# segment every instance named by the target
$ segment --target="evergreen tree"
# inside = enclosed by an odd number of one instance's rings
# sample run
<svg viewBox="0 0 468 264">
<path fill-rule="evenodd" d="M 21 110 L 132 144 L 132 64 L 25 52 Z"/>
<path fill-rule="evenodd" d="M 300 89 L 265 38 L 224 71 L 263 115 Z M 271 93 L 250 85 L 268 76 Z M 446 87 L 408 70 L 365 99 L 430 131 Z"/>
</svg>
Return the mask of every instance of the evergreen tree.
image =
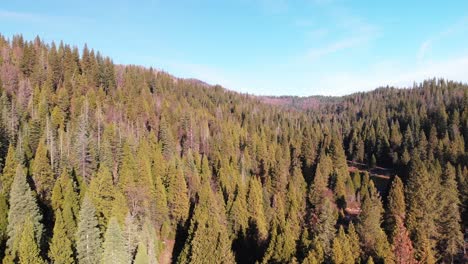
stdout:
<svg viewBox="0 0 468 264">
<path fill-rule="evenodd" d="M 394 230 L 396 229 L 397 221 L 404 221 L 406 217 L 406 207 L 403 182 L 401 180 L 398 176 L 395 176 L 392 183 L 390 191 L 388 197 L 388 208 L 387 212 L 386 221 L 387 232 L 389 235 L 390 239 L 392 239 Z"/>
<path fill-rule="evenodd" d="M 264 240 L 267 236 L 267 225 L 264 212 L 263 199 L 263 193 L 260 181 L 256 178 L 252 178 L 250 181 L 248 197 L 247 203 L 248 205 L 248 209 L 250 217 L 250 222 L 255 226 L 259 241 L 260 240 Z"/>
<path fill-rule="evenodd" d="M 103 244 L 103 249 L 104 249 L 101 263 L 106 264 L 127 264 L 131 262 L 129 253 L 128 253 L 124 237 L 121 230 L 116 218 L 111 217 L 109 221 L 108 227 L 105 236 L 105 240 Z"/>
<path fill-rule="evenodd" d="M 181 254 L 177 260 L 177 263 L 235 263 L 234 256 L 231 250 L 231 244 L 226 227 L 223 223 L 225 222 L 223 208 L 215 199 L 214 195 L 208 182 L 205 182 L 199 194 L 199 202 L 196 206 L 190 224 L 188 236 Z"/>
<path fill-rule="evenodd" d="M 317 224 L 315 228 L 315 234 L 320 242 L 323 246 L 323 249 L 326 254 L 330 254 L 331 247 L 331 243 L 335 235 L 335 226 L 337 218 L 336 212 L 332 204 L 328 198 L 325 198 L 324 202 L 319 211 L 317 217 Z"/>
<path fill-rule="evenodd" d="M 16 174 L 16 171 L 18 164 L 14 147 L 10 144 L 6 158 L 5 165 L 3 168 L 3 171 L 1 175 L 0 173 L 0 182 L 1 186 L 0 190 L 5 194 L 9 196 L 11 186 Z"/>
<path fill-rule="evenodd" d="M 43 229 L 42 222 L 41 224 L 42 217 L 33 192 L 30 188 L 26 180 L 22 167 L 18 166 L 15 178 L 12 184 L 10 195 L 10 209 L 8 213 L 8 223 L 7 232 L 8 234 L 7 249 L 6 255 L 12 256 L 14 258 L 18 249 L 19 241 L 21 238 L 21 233 L 27 221 L 31 222 L 33 231 L 29 232 L 34 236 L 34 242 L 40 245 L 42 241 Z"/>
<path fill-rule="evenodd" d="M 40 255 L 40 248 L 37 240 L 35 234 L 35 226 L 31 217 L 27 217 L 23 224 L 23 226 L 19 242 L 18 249 L 18 257 L 19 263 L 26 264 L 41 264 L 45 262 Z"/>
<path fill-rule="evenodd" d="M 81 209 L 79 214 L 79 218 L 76 237 L 76 246 L 78 258 L 78 263 L 83 264 L 91 264 L 98 263 L 101 259 L 101 234 L 98 225 L 98 221 L 96 215 L 96 211 L 94 206 L 91 200 L 88 196 L 85 196 L 82 203 Z"/>
<path fill-rule="evenodd" d="M 45 201 L 49 201 L 51 197 L 52 190 L 54 183 L 54 177 L 53 172 L 51 168 L 50 163 L 47 152 L 47 149 L 43 139 L 41 140 L 37 148 L 32 168 L 32 172 L 33 178 L 35 184 L 36 190 L 40 198 Z"/>
<path fill-rule="evenodd" d="M 149 259 L 147 251 L 147 249 L 144 243 L 139 243 L 137 250 L 136 256 L 135 257 L 134 264 L 149 264 Z"/>
<path fill-rule="evenodd" d="M 431 180 L 427 169 L 421 161 L 416 158 L 412 163 L 407 186 L 406 187 L 406 197 L 408 212 L 406 222 L 410 236 L 414 244 L 416 258 L 420 261 L 434 258 L 434 238 L 437 232 L 435 222 L 437 217 L 436 198 L 437 190 L 432 189 L 438 185 L 438 179 L 433 179 Z"/>
<path fill-rule="evenodd" d="M 110 171 L 106 166 L 102 165 L 99 169 L 95 177 L 91 180 L 88 192 L 91 199 L 96 209 L 96 214 L 98 218 L 101 227 L 105 227 L 109 220 L 111 216 L 112 211 L 114 204 L 115 196 L 117 191 L 114 186 L 112 176 Z"/>
<path fill-rule="evenodd" d="M 74 263 L 72 243 L 67 235 L 65 224 L 60 211 L 57 211 L 55 218 L 55 223 L 53 231 L 53 235 L 50 243 L 49 250 L 49 257 L 53 263 L 62 264 L 69 264 Z"/>
<path fill-rule="evenodd" d="M 175 153 L 175 145 L 172 133 L 168 124 L 165 118 L 161 117 L 160 121 L 159 130 L 159 141 L 161 142 L 162 146 L 162 150 L 163 154 L 166 159 L 170 159 Z"/>
<path fill-rule="evenodd" d="M 392 235 L 393 239 L 393 251 L 395 258 L 395 263 L 399 264 L 403 264 L 405 263 L 409 264 L 413 264 L 417 263 L 414 258 L 414 252 L 412 242 L 409 237 L 409 234 L 404 225 L 404 223 L 401 219 L 397 218 L 395 227 Z"/>
<path fill-rule="evenodd" d="M 174 163 L 168 169 L 168 188 L 167 186 L 168 205 L 170 210 L 170 214 L 172 218 L 176 223 L 180 221 L 184 222 L 188 218 L 189 204 L 188 191 L 184 175 L 181 167 L 176 167 Z"/>
<path fill-rule="evenodd" d="M 360 236 L 363 246 L 364 251 L 368 254 L 383 260 L 387 263 L 392 260 L 392 252 L 385 233 L 381 227 L 382 216 L 383 210 L 379 195 L 372 181 L 370 181 L 368 192 L 364 194 L 362 201 L 362 210 L 358 218 L 357 230 Z"/>
<path fill-rule="evenodd" d="M 442 187 L 440 195 L 441 195 L 440 201 L 442 205 L 441 211 L 443 212 L 440 221 L 440 233 L 443 235 L 439 241 L 443 258 L 452 263 L 454 259 L 460 251 L 463 246 L 463 234 L 461 231 L 460 223 L 461 221 L 459 211 L 459 205 L 460 203 L 457 188 L 456 175 L 455 168 L 448 162 L 443 174 Z"/>
</svg>

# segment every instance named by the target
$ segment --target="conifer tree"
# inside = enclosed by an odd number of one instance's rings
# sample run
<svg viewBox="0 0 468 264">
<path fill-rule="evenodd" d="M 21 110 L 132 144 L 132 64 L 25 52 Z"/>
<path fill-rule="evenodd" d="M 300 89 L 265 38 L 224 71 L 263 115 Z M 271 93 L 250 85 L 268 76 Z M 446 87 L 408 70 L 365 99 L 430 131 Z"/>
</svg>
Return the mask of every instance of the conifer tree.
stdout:
<svg viewBox="0 0 468 264">
<path fill-rule="evenodd" d="M 407 203 L 408 211 L 406 222 L 411 239 L 414 243 L 415 253 L 417 260 L 422 261 L 425 259 L 434 259 L 433 250 L 435 245 L 433 239 L 436 234 L 436 226 L 435 224 L 437 212 L 436 203 L 436 194 L 437 190 L 434 190 L 432 186 L 437 186 L 438 179 L 430 179 L 427 169 L 421 161 L 417 157 L 412 162 L 405 194 Z"/>
<path fill-rule="evenodd" d="M 53 172 L 51 168 L 50 163 L 47 152 L 47 149 L 43 139 L 41 140 L 37 148 L 32 168 L 32 172 L 33 178 L 36 188 L 36 190 L 40 198 L 45 201 L 49 201 L 50 200 L 53 187 L 54 183 L 54 177 Z"/>
<path fill-rule="evenodd" d="M 57 210 L 55 217 L 55 222 L 52 239 L 51 238 L 49 249 L 49 257 L 53 263 L 62 264 L 69 264 L 74 263 L 72 243 L 68 236 L 64 221 L 61 212 Z"/>
<path fill-rule="evenodd" d="M 134 264 L 149 264 L 149 259 L 146 246 L 145 245 L 145 244 L 140 242 L 138 246 L 137 251 L 134 262 Z"/>
<path fill-rule="evenodd" d="M 388 208 L 386 220 L 390 241 L 392 241 L 392 250 L 395 257 L 395 262 L 399 264 L 406 263 L 410 264 L 412 263 L 416 263 L 414 257 L 414 252 L 412 242 L 409 237 L 409 234 L 404 224 L 406 216 L 405 209 L 406 207 L 405 200 L 403 183 L 399 177 L 395 175 L 388 197 Z"/>
<path fill-rule="evenodd" d="M 392 259 L 392 252 L 385 233 L 381 227 L 382 216 L 383 210 L 379 195 L 372 181 L 370 181 L 368 192 L 364 194 L 361 208 L 363 208 L 358 218 L 358 223 L 357 230 L 362 241 L 364 250 L 367 254 L 372 255 L 387 262 Z"/>
<path fill-rule="evenodd" d="M 3 171 L 1 175 L 0 173 L 0 182 L 1 186 L 0 191 L 1 191 L 7 196 L 9 196 L 10 191 L 12 183 L 15 177 L 17 168 L 18 162 L 16 158 L 15 147 L 11 144 L 10 144 L 6 158 L 5 165 L 3 168 Z"/>
<path fill-rule="evenodd" d="M 34 242 L 40 245 L 42 241 L 43 229 L 42 222 L 42 216 L 33 192 L 30 188 L 26 180 L 26 176 L 24 175 L 23 168 L 19 165 L 14 179 L 10 193 L 10 209 L 8 213 L 8 221 L 7 234 L 8 232 L 7 250 L 6 255 L 12 256 L 14 258 L 17 252 L 22 229 L 27 221 L 31 222 L 33 231 L 29 233 L 34 234 Z"/>
<path fill-rule="evenodd" d="M 101 234 L 98 226 L 99 224 L 96 215 L 96 211 L 91 199 L 86 195 L 83 200 L 79 216 L 76 239 L 76 246 L 78 257 L 78 263 L 83 264 L 90 264 L 99 263 L 101 259 Z"/>
<path fill-rule="evenodd" d="M 19 263 L 26 264 L 40 264 L 45 263 L 40 254 L 40 247 L 37 240 L 36 240 L 34 224 L 32 218 L 27 216 L 27 217 L 23 224 L 22 230 L 18 247 L 18 257 Z"/>
<path fill-rule="evenodd" d="M 361 250 L 360 245 L 359 236 L 355 229 L 353 222 L 351 222 L 348 227 L 348 232 L 349 244 L 352 254 L 352 255 L 355 259 L 358 263 L 360 259 L 359 258 L 361 254 Z"/>
<path fill-rule="evenodd" d="M 162 152 L 163 154 L 166 159 L 170 159 L 175 153 L 175 145 L 173 136 L 169 126 L 165 118 L 166 117 L 161 117 L 160 121 L 159 132 L 159 140 L 162 144 Z"/>
<path fill-rule="evenodd" d="M 327 198 L 325 198 L 324 202 L 319 211 L 317 217 L 317 224 L 315 228 L 315 234 L 320 242 L 322 243 L 325 254 L 330 254 L 331 247 L 331 243 L 335 235 L 335 226 L 337 218 L 337 215 L 331 201 Z"/>
<path fill-rule="evenodd" d="M 105 227 L 109 219 L 110 219 L 115 200 L 116 190 L 113 184 L 112 174 L 106 166 L 102 165 L 99 169 L 95 177 L 91 180 L 90 185 L 88 191 L 90 197 L 96 209 L 96 214 L 98 218 L 101 227 Z"/>
<path fill-rule="evenodd" d="M 188 218 L 189 203 L 188 192 L 186 183 L 181 166 L 177 167 L 173 163 L 168 169 L 168 185 L 167 190 L 168 204 L 170 211 L 171 218 L 177 223 L 180 221 L 184 222 Z"/>
<path fill-rule="evenodd" d="M 247 205 L 244 187 L 241 185 L 237 185 L 236 191 L 236 195 L 232 204 L 229 211 L 229 219 L 232 225 L 233 232 L 239 232 L 239 231 L 245 235 L 246 234 L 246 230 L 248 226 L 249 215 L 248 214 Z"/>
<path fill-rule="evenodd" d="M 393 233 L 393 243 L 392 247 L 395 258 L 395 263 L 399 264 L 403 264 L 405 263 L 409 264 L 413 264 L 417 263 L 414 258 L 414 252 L 412 242 L 409 237 L 409 234 L 404 225 L 404 223 L 401 219 L 397 219 L 395 227 Z"/>
<path fill-rule="evenodd" d="M 258 236 L 258 240 L 262 240 L 266 239 L 267 235 L 267 225 L 265 216 L 264 212 L 263 201 L 263 193 L 260 181 L 256 178 L 252 178 L 250 181 L 248 197 L 248 202 L 247 200 L 249 214 L 250 216 L 250 222 L 255 226 Z"/>
<path fill-rule="evenodd" d="M 401 180 L 398 176 L 395 176 L 392 183 L 390 191 L 388 197 L 388 208 L 386 218 L 387 233 L 389 234 L 390 239 L 392 239 L 394 230 L 396 229 L 397 221 L 404 221 L 406 217 L 406 207 L 403 182 Z"/>
<path fill-rule="evenodd" d="M 439 242 L 444 258 L 452 263 L 457 254 L 460 252 L 463 245 L 463 234 L 461 231 L 460 223 L 461 221 L 459 211 L 459 206 L 460 202 L 457 189 L 456 175 L 455 168 L 448 162 L 444 170 L 442 182 L 441 197 L 440 201 L 442 205 L 441 211 L 442 211 L 440 222 L 440 228 L 441 238 Z"/>
<path fill-rule="evenodd" d="M 51 200 L 52 208 L 56 213 L 60 212 L 62 218 L 64 223 L 66 233 L 69 240 L 73 242 L 75 240 L 75 236 L 77 224 L 77 220 L 79 212 L 79 198 L 74 182 L 69 174 L 65 169 L 56 181 L 53 188 L 52 192 L 52 196 Z"/>
<path fill-rule="evenodd" d="M 109 221 L 108 227 L 105 236 L 105 240 L 103 244 L 103 250 L 104 248 L 101 264 L 126 264 L 130 263 L 130 256 L 127 250 L 124 237 L 121 230 L 116 218 L 111 217 Z"/>
<path fill-rule="evenodd" d="M 196 206 L 190 224 L 188 236 L 181 254 L 176 263 L 235 263 L 234 256 L 231 250 L 231 241 L 228 236 L 227 228 L 223 223 L 225 222 L 223 208 L 214 198 L 209 182 L 205 182 L 199 194 L 199 202 Z"/>
</svg>

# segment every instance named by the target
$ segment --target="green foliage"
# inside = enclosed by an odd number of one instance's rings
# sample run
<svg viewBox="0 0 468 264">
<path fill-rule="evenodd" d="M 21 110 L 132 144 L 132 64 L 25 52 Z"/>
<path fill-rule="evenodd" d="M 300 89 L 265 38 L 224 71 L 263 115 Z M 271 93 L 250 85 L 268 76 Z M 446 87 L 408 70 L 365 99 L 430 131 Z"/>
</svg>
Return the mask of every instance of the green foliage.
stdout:
<svg viewBox="0 0 468 264">
<path fill-rule="evenodd" d="M 41 244 L 43 232 L 42 217 L 33 192 L 30 188 L 27 182 L 26 177 L 21 166 L 18 166 L 15 178 L 12 184 L 12 187 L 10 193 L 10 209 L 8 213 L 8 224 L 7 231 L 8 237 L 6 254 L 15 257 L 19 248 L 19 242 L 22 236 L 22 231 L 25 227 L 27 222 L 32 225 L 31 230 L 28 231 L 30 235 L 34 236 L 34 243 Z"/>
<path fill-rule="evenodd" d="M 189 203 L 188 192 L 186 183 L 181 166 L 177 167 L 174 163 L 169 166 L 168 171 L 167 180 L 168 178 L 167 194 L 168 200 L 168 204 L 171 217 L 175 223 L 183 222 L 187 219 L 189 210 Z"/>
<path fill-rule="evenodd" d="M 101 166 L 98 172 L 95 177 L 91 180 L 89 188 L 88 193 L 92 201 L 96 208 L 96 214 L 99 220 L 100 227 L 105 227 L 110 219 L 114 205 L 115 197 L 117 191 L 115 189 L 111 173 L 106 166 Z"/>
<path fill-rule="evenodd" d="M 149 259 L 147 251 L 147 249 L 144 243 L 140 243 L 138 246 L 137 251 L 134 262 L 134 264 L 147 264 L 149 263 Z"/>
<path fill-rule="evenodd" d="M 0 175 L 1 190 L 5 195 L 9 196 L 10 191 L 12 183 L 16 174 L 16 170 L 18 165 L 18 162 L 16 158 L 16 154 L 13 145 L 9 145 L 8 152 L 6 157 L 5 166 L 3 167 L 3 171 Z"/>
<path fill-rule="evenodd" d="M 26 264 L 41 264 L 45 262 L 40 255 L 39 243 L 36 239 L 35 232 L 35 225 L 32 219 L 28 217 L 23 224 L 21 235 L 19 239 L 18 252 L 18 257 L 19 263 Z"/>
<path fill-rule="evenodd" d="M 125 243 L 125 239 L 116 218 L 112 217 L 109 221 L 108 227 L 104 237 L 104 241 L 103 246 L 104 249 L 101 263 L 106 264 L 126 264 L 130 263 L 130 256 Z"/>
<path fill-rule="evenodd" d="M 26 244 L 36 244 L 39 253 L 22 251 L 23 258 L 32 259 L 48 252 L 51 261 L 68 263 L 71 256 L 81 263 L 99 263 L 102 259 L 102 233 L 117 234 L 107 225 L 112 217 L 121 227 L 129 262 L 135 254 L 143 262 L 155 263 L 169 241 L 176 239 L 173 260 L 181 262 L 263 262 L 345 263 L 349 262 L 410 263 L 461 262 L 462 230 L 467 229 L 468 187 L 468 169 L 466 162 L 468 111 L 468 85 L 460 83 L 431 79 L 407 89 L 382 88 L 375 91 L 341 97 L 277 98 L 243 95 L 197 81 L 178 78 L 163 72 L 132 65 L 115 65 L 112 60 L 85 46 L 82 52 L 66 44 L 45 43 L 39 37 L 30 42 L 17 35 L 10 39 L 0 36 L 1 63 L 0 103 L 0 247 L 5 247 L 4 264 L 19 262 L 19 246 L 28 214 L 33 227 Z M 383 201 L 388 201 L 384 210 L 373 181 L 378 188 Z M 389 189 L 387 177 L 397 175 Z M 349 223 L 347 233 L 340 227 Z M 40 209 L 44 212 L 44 228 Z"/>
<path fill-rule="evenodd" d="M 440 251 L 444 252 L 442 256 L 448 261 L 453 262 L 453 260 L 461 250 L 464 244 L 463 238 L 463 234 L 460 229 L 460 223 L 461 221 L 459 211 L 459 205 L 460 203 L 457 188 L 456 175 L 455 168 L 449 163 L 446 164 L 443 175 L 440 194 L 441 214 L 439 226 L 440 226 L 441 239 L 439 240 L 439 244 L 442 250 Z"/>
<path fill-rule="evenodd" d="M 199 196 L 199 201 L 194 210 L 193 216 L 190 221 L 188 236 L 181 254 L 177 260 L 177 263 L 235 263 L 234 256 L 231 250 L 231 242 L 228 236 L 227 229 L 223 223 L 225 222 L 223 208 L 216 200 L 209 184 L 206 182 L 200 191 Z"/>
<path fill-rule="evenodd" d="M 255 226 L 259 241 L 260 240 L 264 240 L 267 236 L 267 225 L 264 213 L 263 200 L 263 193 L 260 181 L 256 178 L 252 178 L 250 181 L 248 196 L 247 201 L 250 218 L 250 222 Z"/>
<path fill-rule="evenodd" d="M 96 210 L 91 200 L 88 196 L 84 197 L 79 215 L 79 219 L 77 228 L 76 241 L 76 246 L 78 259 L 78 263 L 83 264 L 90 264 L 99 263 L 101 259 L 101 233 L 99 229 L 98 222 L 96 215 Z"/>
<path fill-rule="evenodd" d="M 434 254 L 433 249 L 435 245 L 433 238 L 437 235 L 436 225 L 437 213 L 438 212 L 437 207 L 436 197 L 439 179 L 433 180 L 431 182 L 428 170 L 420 160 L 416 159 L 412 163 L 407 186 L 406 187 L 406 198 L 408 206 L 407 220 L 406 223 L 416 251 L 416 258 L 421 261 L 424 259 L 430 259 L 434 258 Z"/>
<path fill-rule="evenodd" d="M 47 201 L 50 200 L 53 186 L 54 184 L 54 177 L 53 172 L 50 165 L 50 161 L 47 153 L 47 149 L 43 139 L 41 140 L 37 148 L 32 168 L 32 172 L 33 178 L 36 188 L 36 190 L 40 198 Z"/>
<path fill-rule="evenodd" d="M 49 249 L 49 258 L 55 263 L 68 264 L 75 263 L 73 258 L 73 254 L 72 241 L 68 238 L 66 227 L 62 215 L 61 211 L 57 211 L 55 218 L 55 222 L 52 239 L 51 238 Z"/>
</svg>

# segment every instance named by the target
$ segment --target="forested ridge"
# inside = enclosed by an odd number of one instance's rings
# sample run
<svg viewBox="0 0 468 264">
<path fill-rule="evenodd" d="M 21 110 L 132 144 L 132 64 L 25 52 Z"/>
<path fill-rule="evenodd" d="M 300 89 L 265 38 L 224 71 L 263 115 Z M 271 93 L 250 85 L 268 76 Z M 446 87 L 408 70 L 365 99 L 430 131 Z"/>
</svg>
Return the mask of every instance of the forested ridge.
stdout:
<svg viewBox="0 0 468 264">
<path fill-rule="evenodd" d="M 195 263 L 466 263 L 464 232 L 468 225 L 468 85 L 445 80 L 431 79 L 407 89 L 384 88 L 337 98 L 313 98 L 313 108 L 299 98 L 267 99 L 234 92 L 194 80 L 185 80 L 154 69 L 131 65 L 120 65 L 90 48 L 43 42 L 40 38 L 26 40 L 21 36 L 13 36 L 10 40 L 0 35 L 0 256 L 4 264 L 21 263 Z M 377 189 L 373 167 L 387 172 L 384 186 Z M 347 164 L 359 164 L 359 170 Z"/>
</svg>

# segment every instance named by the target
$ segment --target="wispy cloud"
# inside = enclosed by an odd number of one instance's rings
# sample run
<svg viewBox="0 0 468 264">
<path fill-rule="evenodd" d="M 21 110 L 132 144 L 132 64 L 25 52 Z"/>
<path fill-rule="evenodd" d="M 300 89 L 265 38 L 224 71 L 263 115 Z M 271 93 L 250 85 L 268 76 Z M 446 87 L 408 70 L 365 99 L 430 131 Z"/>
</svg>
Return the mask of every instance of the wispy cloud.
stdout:
<svg viewBox="0 0 468 264">
<path fill-rule="evenodd" d="M 3 20 L 10 20 L 26 22 L 41 22 L 46 21 L 47 17 L 37 14 L 21 12 L 10 11 L 4 10 L 0 10 L 0 19 Z"/>
<path fill-rule="evenodd" d="M 402 88 L 411 87 L 414 82 L 420 82 L 426 79 L 433 78 L 443 78 L 456 81 L 468 82 L 468 55 L 464 56 L 458 57 L 424 63 L 417 66 L 403 64 L 397 61 L 379 62 L 364 69 L 338 72 L 317 76 L 313 79 L 309 80 L 308 88 L 302 90 L 301 95 L 312 95 L 316 94 L 325 95 L 345 95 L 359 91 L 368 91 L 380 87 L 389 85 Z"/>
<path fill-rule="evenodd" d="M 321 58 L 327 55 L 332 54 L 339 51 L 354 47 L 362 44 L 368 41 L 370 37 L 366 36 L 357 36 L 355 37 L 351 37 L 342 39 L 328 44 L 327 46 L 319 48 L 312 48 L 308 50 L 306 54 L 306 58 L 309 60 L 316 60 Z"/>
<path fill-rule="evenodd" d="M 54 23 L 58 24 L 69 23 L 80 24 L 82 23 L 93 22 L 93 19 L 87 17 L 79 16 L 54 15 L 48 14 L 37 13 L 25 12 L 20 12 L 0 9 L 0 20 L 19 22 L 28 23 Z"/>
<path fill-rule="evenodd" d="M 421 44 L 417 54 L 417 59 L 422 61 L 431 50 L 434 44 L 438 42 L 443 41 L 444 39 L 454 35 L 464 33 L 468 28 L 468 17 L 464 17 L 452 25 L 451 25 L 443 31 L 439 32 L 425 40 Z"/>
<path fill-rule="evenodd" d="M 313 43 L 314 46 L 306 50 L 304 56 L 306 60 L 317 60 L 328 55 L 341 51 L 347 50 L 357 46 L 360 46 L 368 43 L 379 35 L 379 29 L 355 14 L 344 6 L 331 0 L 313 0 L 312 2 L 320 9 L 325 18 L 332 21 L 333 28 L 316 28 L 305 33 L 306 38 L 316 37 L 315 41 L 324 36 L 337 36 L 337 37 L 324 44 L 322 39 Z M 317 45 L 317 43 L 322 43 L 322 45 Z"/>
</svg>

